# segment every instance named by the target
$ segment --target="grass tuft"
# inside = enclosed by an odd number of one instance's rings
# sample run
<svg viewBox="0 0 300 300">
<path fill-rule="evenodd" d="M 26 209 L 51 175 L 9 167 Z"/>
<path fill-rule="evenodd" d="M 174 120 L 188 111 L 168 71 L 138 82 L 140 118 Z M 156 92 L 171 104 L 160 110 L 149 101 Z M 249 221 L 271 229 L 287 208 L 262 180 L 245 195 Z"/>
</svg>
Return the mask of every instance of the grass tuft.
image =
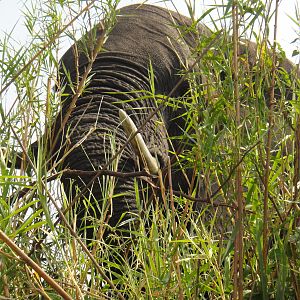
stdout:
<svg viewBox="0 0 300 300">
<path fill-rule="evenodd" d="M 112 193 L 116 178 L 110 174 L 103 175 L 101 193 L 106 201 L 96 202 L 91 194 L 80 198 L 88 209 L 84 216 L 86 228 L 77 229 L 76 214 L 59 181 L 61 170 L 46 170 L 45 162 L 49 159 L 45 142 L 40 139 L 37 159 L 27 150 L 29 145 L 45 133 L 51 137 L 51 125 L 61 106 L 60 99 L 65 90 L 54 92 L 53 88 L 62 84 L 57 73 L 59 60 L 68 42 L 72 43 L 103 17 L 107 35 L 114 22 L 119 1 L 56 1 L 24 3 L 25 24 L 30 41 L 20 48 L 14 39 L 13 31 L 0 40 L 0 116 L 1 120 L 0 135 L 0 299 L 59 299 L 63 292 L 72 299 L 189 299 L 300 299 L 299 163 L 300 159 L 299 109 L 300 83 L 295 70 L 286 70 L 277 67 L 276 61 L 283 61 L 286 55 L 278 43 L 269 44 L 273 16 L 281 10 L 271 1 L 228 1 L 213 5 L 201 16 L 195 16 L 196 1 L 186 1 L 194 25 L 185 32 L 195 30 L 197 21 L 210 20 L 215 33 L 210 37 L 201 37 L 194 53 L 203 56 L 194 71 L 186 75 L 189 82 L 189 93 L 179 98 L 167 98 L 163 95 L 155 95 L 153 70 L 149 69 L 149 82 L 151 93 L 159 105 L 167 99 L 169 108 L 186 107 L 186 128 L 178 138 L 187 142 L 190 151 L 183 149 L 172 167 L 192 170 L 192 180 L 188 195 L 169 189 L 158 180 L 158 189 L 136 177 L 135 193 L 138 212 L 132 213 L 131 218 L 136 219 L 135 226 L 124 216 L 114 228 L 104 223 L 110 213 L 109 203 L 119 196 Z M 257 43 L 253 66 L 247 62 L 248 50 L 237 54 L 233 49 L 243 38 L 250 38 Z M 108 139 L 107 161 L 118 151 L 113 134 Z M 291 20 L 300 27 L 299 6 Z M 93 228 L 97 239 L 89 239 L 86 233 L 87 228 Z M 15 168 L 19 161 L 17 153 L 24 152 L 21 170 Z M 89 79 L 88 71 L 79 88 L 84 90 Z M 69 183 L 68 189 L 76 195 L 81 193 Z M 294 40 L 294 56 L 300 55 L 297 44 Z M 109 171 L 117 171 L 117 159 Z M 95 219 L 96 211 L 102 211 L 101 218 Z M 105 235 L 108 230 L 111 234 L 109 244 Z M 123 240 L 118 234 L 123 230 Z M 31 264 L 29 258 L 38 265 Z"/>
</svg>

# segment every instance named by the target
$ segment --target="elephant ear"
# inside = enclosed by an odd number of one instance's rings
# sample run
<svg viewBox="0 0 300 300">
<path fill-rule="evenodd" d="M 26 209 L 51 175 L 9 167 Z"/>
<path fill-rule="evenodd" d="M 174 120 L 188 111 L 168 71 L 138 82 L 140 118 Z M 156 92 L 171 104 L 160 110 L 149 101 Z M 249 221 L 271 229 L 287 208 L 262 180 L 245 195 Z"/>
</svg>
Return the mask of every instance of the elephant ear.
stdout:
<svg viewBox="0 0 300 300">
<path fill-rule="evenodd" d="M 158 173 L 159 168 L 157 160 L 152 156 L 147 146 L 140 133 L 137 133 L 135 136 L 130 142 L 133 147 L 135 151 L 141 158 L 146 167 L 149 169 L 150 174 L 157 175 Z M 128 138 L 132 137 L 131 136 L 137 132 L 137 128 L 132 120 L 127 114 L 124 110 L 120 109 L 119 112 L 119 116 L 121 123 Z"/>
</svg>

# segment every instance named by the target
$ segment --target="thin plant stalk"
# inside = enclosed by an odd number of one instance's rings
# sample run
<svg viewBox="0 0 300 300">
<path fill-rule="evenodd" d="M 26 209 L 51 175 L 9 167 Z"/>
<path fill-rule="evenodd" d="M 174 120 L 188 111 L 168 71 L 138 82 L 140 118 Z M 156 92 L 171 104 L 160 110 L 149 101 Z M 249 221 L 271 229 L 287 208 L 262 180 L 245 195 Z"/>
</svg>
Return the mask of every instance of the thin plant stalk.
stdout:
<svg viewBox="0 0 300 300">
<path fill-rule="evenodd" d="M 236 187 L 236 197 L 237 209 L 235 213 L 235 226 L 238 227 L 234 243 L 234 268 L 233 270 L 234 274 L 233 299 L 243 299 L 243 238 L 244 230 L 243 228 L 244 224 L 243 220 L 244 208 L 243 194 L 242 181 L 242 165 L 238 164 L 236 171 L 235 185 Z M 233 62 L 232 66 L 233 80 L 233 93 L 235 102 L 236 114 L 235 127 L 236 125 L 236 160 L 240 162 L 241 155 L 240 151 L 241 147 L 240 105 L 239 88 L 239 83 L 238 46 L 239 37 L 238 28 L 239 26 L 238 9 L 237 1 L 233 1 L 232 10 L 233 32 Z"/>
<path fill-rule="evenodd" d="M 274 115 L 273 117 L 274 109 L 274 100 L 275 81 L 276 59 L 276 46 L 277 32 L 278 10 L 279 2 L 280 1 L 276 0 L 275 12 L 274 35 L 274 40 L 272 52 L 272 64 L 271 77 L 270 100 L 270 104 L 268 116 L 268 121 L 269 125 L 267 137 L 266 152 L 266 158 L 264 178 L 264 188 L 263 211 L 263 260 L 265 272 L 267 268 L 268 246 L 268 242 L 269 238 L 268 236 L 269 230 L 269 210 L 268 203 L 269 187 L 270 165 L 271 154 L 272 140 L 272 132 L 274 124 Z"/>
</svg>

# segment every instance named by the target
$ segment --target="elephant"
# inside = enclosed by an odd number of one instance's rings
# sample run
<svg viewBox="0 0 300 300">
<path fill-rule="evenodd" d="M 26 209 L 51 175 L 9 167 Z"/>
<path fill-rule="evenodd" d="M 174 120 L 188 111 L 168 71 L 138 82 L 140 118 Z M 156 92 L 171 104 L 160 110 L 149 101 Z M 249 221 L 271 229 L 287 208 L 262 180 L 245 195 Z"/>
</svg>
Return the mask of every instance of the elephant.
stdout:
<svg viewBox="0 0 300 300">
<path fill-rule="evenodd" d="M 59 79 L 61 85 L 58 89 L 62 95 L 61 110 L 56 117 L 50 134 L 45 135 L 49 156 L 49 166 L 55 165 L 62 170 L 68 169 L 78 171 L 96 171 L 101 169 L 122 146 L 126 145 L 115 161 L 108 165 L 109 170 L 121 172 L 134 172 L 144 167 L 154 174 L 161 170 L 168 168 L 171 154 L 185 147 L 186 142 L 175 138 L 185 132 L 186 122 L 184 115 L 189 108 L 176 99 L 190 92 L 189 78 L 184 78 L 184 74 L 194 65 L 197 74 L 201 68 L 195 62 L 197 58 L 196 47 L 203 37 L 209 37 L 212 33 L 204 24 L 198 24 L 196 30 L 186 30 L 193 25 L 192 20 L 177 13 L 155 6 L 143 4 L 126 6 L 118 10 L 116 22 L 92 64 L 84 90 L 77 94 L 77 88 L 90 64 L 96 41 L 104 33 L 97 26 L 69 49 L 60 60 Z M 85 228 L 87 240 L 95 239 L 97 228 L 91 226 L 91 217 L 95 219 L 100 218 L 111 227 L 115 227 L 122 221 L 122 228 L 128 229 L 138 213 L 136 198 L 134 177 L 115 178 L 114 182 L 113 195 L 106 195 L 103 191 L 107 183 L 100 177 L 63 175 L 61 180 L 67 195 L 70 199 L 74 198 L 77 190 L 82 190 L 87 185 L 86 192 L 82 197 L 90 197 L 92 209 L 82 199 L 76 203 L 78 229 Z M 247 41 L 240 44 L 240 55 L 248 55 L 250 68 L 254 68 L 256 61 L 256 44 Z M 172 177 L 173 189 L 189 190 L 189 181 L 180 172 L 175 170 Z M 173 103 L 158 111 L 159 100 L 165 99 L 170 94 Z M 288 73 L 292 72 L 293 64 L 285 58 L 280 64 Z M 141 131 L 131 143 L 126 143 L 128 137 L 143 125 Z M 31 146 L 33 156 L 37 156 L 38 142 Z M 139 150 L 144 145 L 147 149 L 146 153 Z M 153 114 L 152 118 L 146 123 L 149 114 Z M 199 75 L 199 82 L 206 80 Z M 105 201 L 106 208 L 101 207 Z M 174 89 L 177 82 L 181 83 Z"/>
<path fill-rule="evenodd" d="M 61 135 L 53 148 L 53 153 L 60 153 L 54 158 L 59 161 L 63 156 L 62 169 L 69 168 L 73 170 L 80 170 L 89 171 L 98 170 L 107 163 L 107 156 L 113 152 L 109 145 L 114 139 L 116 150 L 126 143 L 128 135 L 123 125 L 128 116 L 138 129 L 144 122 L 149 114 L 155 110 L 157 106 L 156 101 L 150 93 L 149 73 L 150 65 L 153 70 L 154 78 L 155 94 L 168 95 L 180 78 L 180 71 L 192 64 L 192 50 L 196 44 L 195 36 L 183 34 L 175 27 L 190 26 L 190 20 L 175 13 L 170 14 L 167 10 L 148 5 L 133 5 L 119 9 L 116 22 L 103 46 L 103 50 L 98 54 L 93 64 L 87 89 L 78 99 L 64 128 L 73 128 L 66 141 L 66 132 Z M 184 119 L 174 123 L 173 119 L 179 119 L 183 109 L 174 110 L 167 108 L 160 113 L 156 113 L 143 129 L 141 135 L 154 161 L 158 162 L 161 169 L 165 169 L 168 163 L 169 141 L 169 136 L 176 136 L 184 126 Z M 136 203 L 133 176 L 125 179 L 117 178 L 114 190 L 115 195 L 108 209 L 109 213 L 104 221 L 114 228 L 121 218 L 126 219 L 133 218 L 138 213 Z M 61 60 L 61 74 L 69 71 L 71 82 L 76 82 L 77 73 L 82 74 L 89 60 L 85 52 L 81 52 L 80 46 L 75 45 L 64 54 Z M 138 156 L 133 146 L 129 144 L 123 150 L 115 170 L 123 172 L 130 172 L 138 170 Z M 68 110 L 73 97 L 69 83 L 63 92 L 71 95 L 62 100 L 64 104 L 55 124 L 54 135 L 61 127 L 61 122 Z M 102 188 L 100 179 L 96 179 L 91 190 L 93 196 L 96 201 L 103 200 Z M 78 204 L 78 227 L 83 228 L 82 222 L 89 226 L 89 222 L 83 219 L 86 214 L 86 207 Z M 81 188 L 89 182 L 91 178 L 77 178 L 72 186 Z M 184 82 L 171 97 L 177 97 L 183 95 L 188 87 L 188 83 Z M 61 178 L 66 190 L 70 190 L 70 178 Z M 87 238 L 91 239 L 94 235 L 93 230 L 87 230 Z M 99 218 L 100 212 L 90 212 L 94 218 Z M 101 30 L 96 30 L 96 39 L 101 36 Z M 74 146 L 84 138 L 80 147 Z M 73 149 L 68 155 L 64 155 L 69 149 Z M 88 51 L 92 52 L 93 44 Z M 94 132 L 89 133 L 92 127 Z M 76 57 L 78 50 L 80 54 Z"/>
</svg>

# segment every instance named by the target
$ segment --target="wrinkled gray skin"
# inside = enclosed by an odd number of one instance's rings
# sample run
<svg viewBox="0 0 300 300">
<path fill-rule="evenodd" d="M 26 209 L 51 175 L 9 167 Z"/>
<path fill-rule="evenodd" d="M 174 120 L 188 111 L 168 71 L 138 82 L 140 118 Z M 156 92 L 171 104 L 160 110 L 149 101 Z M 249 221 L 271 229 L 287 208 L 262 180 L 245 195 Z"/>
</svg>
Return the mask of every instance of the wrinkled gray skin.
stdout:
<svg viewBox="0 0 300 300">
<path fill-rule="evenodd" d="M 117 21 L 104 44 L 104 50 L 99 53 L 90 73 L 91 77 L 87 91 L 79 97 L 68 121 L 55 145 L 50 143 L 53 160 L 61 158 L 70 148 L 75 147 L 64 159 L 61 168 L 69 168 L 75 170 L 99 170 L 107 161 L 111 149 L 109 136 L 115 135 L 115 142 L 118 148 L 126 142 L 127 137 L 119 121 L 119 108 L 124 109 L 138 127 L 144 122 L 147 117 L 156 107 L 155 100 L 150 97 L 140 100 L 130 101 L 148 94 L 136 91 L 150 90 L 148 69 L 151 63 L 155 77 L 155 90 L 156 94 L 168 95 L 180 78 L 179 73 L 184 70 L 193 63 L 192 52 L 197 42 L 197 38 L 210 33 L 205 26 L 198 25 L 198 35 L 181 35 L 179 28 L 191 25 L 191 20 L 174 12 L 148 5 L 133 5 L 120 9 L 118 14 Z M 152 155 L 157 158 L 162 169 L 167 166 L 168 152 L 170 146 L 168 142 L 168 135 L 172 137 L 181 134 L 180 128 L 184 128 L 185 122 L 183 118 L 173 119 L 185 112 L 185 107 L 179 107 L 176 111 L 166 107 L 161 116 L 156 115 L 146 126 L 141 133 Z M 134 178 L 117 179 L 114 192 L 117 196 L 112 199 L 112 215 L 107 215 L 106 220 L 111 225 L 115 226 L 123 213 L 136 213 L 137 209 L 134 189 Z M 61 73 L 66 70 L 70 73 L 72 81 L 76 82 L 76 73 L 83 74 L 88 62 L 87 58 L 82 52 L 78 60 L 73 47 L 66 52 L 61 61 L 62 66 Z M 118 171 L 129 172 L 138 170 L 135 152 L 129 144 L 124 150 L 118 162 Z M 63 92 L 71 95 L 62 99 L 63 103 L 62 113 L 58 115 L 53 131 L 55 136 L 61 126 L 61 122 L 69 108 L 72 92 L 68 84 Z M 241 46 L 241 53 L 249 52 L 249 60 L 251 68 L 255 63 L 255 43 L 247 46 Z M 101 177 L 94 184 L 92 192 L 97 202 L 101 205 L 103 198 L 101 191 Z M 188 90 L 188 85 L 185 81 L 171 97 L 183 96 Z M 77 204 L 79 216 L 78 227 L 82 226 L 80 222 L 87 210 L 80 200 Z M 174 186 L 188 188 L 183 176 L 174 176 Z M 92 178 L 76 178 L 74 183 L 81 188 Z M 62 177 L 66 192 L 70 194 L 68 178 Z M 292 68 L 291 63 L 284 61 L 282 65 L 289 73 Z M 91 215 L 97 218 L 101 213 L 90 210 Z M 94 236 L 91 229 L 87 236 Z M 84 138 L 83 142 L 78 146 L 75 145 Z M 175 148 L 179 147 L 179 143 L 175 143 Z M 164 126 L 159 125 L 163 120 Z"/>
<path fill-rule="evenodd" d="M 68 168 L 78 170 L 98 170 L 106 163 L 111 149 L 109 136 L 115 135 L 115 141 L 118 148 L 126 142 L 127 138 L 119 119 L 119 108 L 124 109 L 138 128 L 156 107 L 155 99 L 149 97 L 143 100 L 132 100 L 146 95 L 146 93 L 137 91 L 149 90 L 149 68 L 151 63 L 155 77 L 155 94 L 168 95 L 180 78 L 179 73 L 192 63 L 192 50 L 196 44 L 195 36 L 190 35 L 182 37 L 177 27 L 190 26 L 190 20 L 182 16 L 157 7 L 146 5 L 139 6 L 133 5 L 120 9 L 116 23 L 105 42 L 103 51 L 99 53 L 90 74 L 92 78 L 85 93 L 76 101 L 76 107 L 72 112 L 65 129 L 54 149 L 54 152 L 60 151 L 59 158 L 69 149 L 73 147 L 83 138 L 85 139 L 81 146 L 75 148 L 63 161 L 62 168 Z M 172 120 L 182 113 L 185 108 L 181 108 L 176 111 L 165 109 L 162 114 L 162 118 L 156 114 L 142 131 L 142 135 L 152 155 L 157 158 L 162 169 L 167 166 L 168 153 L 169 147 L 167 135 L 173 136 L 181 133 L 180 127 L 184 127 L 184 119 Z M 112 215 L 107 218 L 108 223 L 114 226 L 124 212 L 137 213 L 134 185 L 134 178 L 117 179 L 114 195 L 122 194 L 122 196 L 114 197 L 112 203 Z M 71 75 L 72 81 L 76 82 L 77 64 L 79 73 L 83 73 L 88 62 L 87 57 L 82 52 L 78 61 L 73 48 L 70 48 L 62 58 L 61 63 L 65 67 L 60 71 L 64 73 L 67 69 Z M 124 150 L 118 162 L 118 171 L 129 172 L 138 170 L 136 156 L 130 144 Z M 101 178 L 94 183 L 93 192 L 95 199 L 101 203 L 103 196 L 101 192 Z M 72 96 L 65 98 L 62 113 L 59 117 L 54 132 L 60 127 L 60 121 L 65 115 Z M 188 86 L 185 81 L 171 97 L 182 96 L 187 90 Z M 83 184 L 80 178 L 74 182 L 82 187 L 92 178 L 85 178 Z M 80 216 L 82 217 L 86 209 L 83 205 L 79 205 Z M 62 180 L 68 192 L 69 181 L 66 177 Z M 71 133 L 66 141 L 66 128 L 71 128 Z M 72 94 L 71 90 L 67 86 L 64 92 Z M 96 126 L 92 133 L 87 132 Z M 65 150 L 60 146 L 66 143 Z"/>
</svg>

